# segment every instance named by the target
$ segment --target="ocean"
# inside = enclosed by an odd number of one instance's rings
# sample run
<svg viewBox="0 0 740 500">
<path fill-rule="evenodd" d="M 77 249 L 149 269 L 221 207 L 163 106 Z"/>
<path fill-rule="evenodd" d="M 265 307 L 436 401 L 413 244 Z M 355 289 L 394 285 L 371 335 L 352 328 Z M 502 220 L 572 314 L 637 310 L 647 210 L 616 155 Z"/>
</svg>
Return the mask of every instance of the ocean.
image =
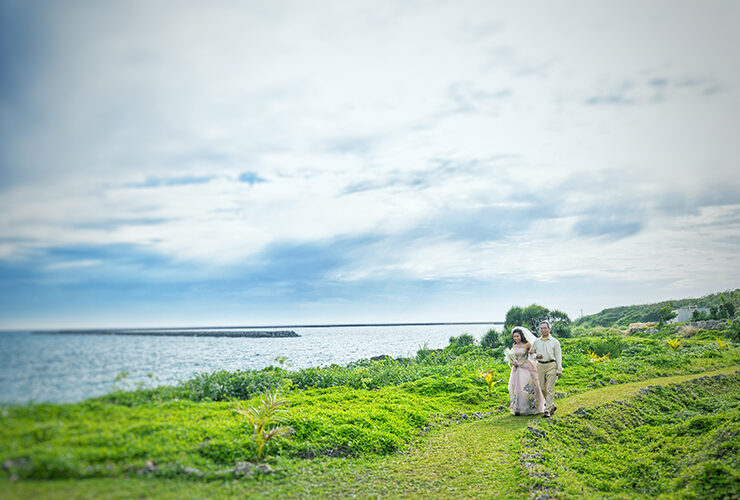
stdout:
<svg viewBox="0 0 740 500">
<path fill-rule="evenodd" d="M 113 390 L 176 384 L 202 372 L 225 370 L 259 369 L 272 365 L 280 365 L 276 358 L 285 356 L 284 367 L 296 369 L 334 364 L 343 365 L 356 360 L 385 354 L 393 357 L 413 356 L 420 347 L 439 348 L 446 346 L 450 337 L 468 333 L 479 339 L 496 324 L 455 324 L 433 325 L 280 327 L 273 330 L 292 330 L 301 336 L 294 338 L 268 338 L 69 334 L 62 335 L 38 334 L 27 331 L 0 332 L 0 404 L 18 404 L 48 402 L 62 403 L 78 401 L 105 394 Z M 236 330 L 271 329 L 242 327 Z"/>
</svg>

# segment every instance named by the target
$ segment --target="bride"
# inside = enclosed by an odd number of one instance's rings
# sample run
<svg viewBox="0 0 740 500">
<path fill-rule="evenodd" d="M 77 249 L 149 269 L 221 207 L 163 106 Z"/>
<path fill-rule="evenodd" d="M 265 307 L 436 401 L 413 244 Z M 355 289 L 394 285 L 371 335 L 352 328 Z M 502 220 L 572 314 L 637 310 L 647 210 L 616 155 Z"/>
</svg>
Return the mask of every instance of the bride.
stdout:
<svg viewBox="0 0 740 500">
<path fill-rule="evenodd" d="M 544 412 L 544 399 L 539 384 L 536 364 L 530 359 L 529 351 L 536 337 L 525 327 L 516 327 L 512 330 L 513 346 L 505 351 L 506 360 L 512 367 L 509 381 L 510 411 L 512 415 L 527 415 L 540 413 Z"/>
</svg>

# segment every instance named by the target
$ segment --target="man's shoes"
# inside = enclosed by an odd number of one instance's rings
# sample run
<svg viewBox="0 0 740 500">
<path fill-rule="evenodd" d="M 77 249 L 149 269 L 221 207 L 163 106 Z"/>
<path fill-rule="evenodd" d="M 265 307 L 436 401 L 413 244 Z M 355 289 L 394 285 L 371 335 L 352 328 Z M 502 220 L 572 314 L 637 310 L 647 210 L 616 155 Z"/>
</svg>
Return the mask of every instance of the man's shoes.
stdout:
<svg viewBox="0 0 740 500">
<path fill-rule="evenodd" d="M 557 408 L 558 407 L 554 406 L 553 407 L 550 411 L 550 413 L 549 411 L 550 416 L 554 415 L 555 412 Z"/>
<path fill-rule="evenodd" d="M 551 415 L 552 414 L 548 411 L 544 411 L 543 416 L 543 418 L 549 418 Z"/>
</svg>

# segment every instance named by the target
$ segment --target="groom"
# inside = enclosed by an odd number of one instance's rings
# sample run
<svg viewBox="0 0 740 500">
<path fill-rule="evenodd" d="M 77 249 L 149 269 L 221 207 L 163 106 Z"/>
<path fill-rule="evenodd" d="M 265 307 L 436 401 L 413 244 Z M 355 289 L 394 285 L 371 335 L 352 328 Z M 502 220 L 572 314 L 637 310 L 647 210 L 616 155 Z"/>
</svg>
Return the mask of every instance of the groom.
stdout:
<svg viewBox="0 0 740 500">
<path fill-rule="evenodd" d="M 559 341 L 550 335 L 551 326 L 548 321 L 542 321 L 539 326 L 541 337 L 534 341 L 531 351 L 536 353 L 538 372 L 538 377 L 541 390 L 545 398 L 544 412 L 543 417 L 547 418 L 554 414 L 556 407 L 553 402 L 554 398 L 554 390 L 556 381 L 562 374 L 562 360 L 561 349 Z"/>
</svg>

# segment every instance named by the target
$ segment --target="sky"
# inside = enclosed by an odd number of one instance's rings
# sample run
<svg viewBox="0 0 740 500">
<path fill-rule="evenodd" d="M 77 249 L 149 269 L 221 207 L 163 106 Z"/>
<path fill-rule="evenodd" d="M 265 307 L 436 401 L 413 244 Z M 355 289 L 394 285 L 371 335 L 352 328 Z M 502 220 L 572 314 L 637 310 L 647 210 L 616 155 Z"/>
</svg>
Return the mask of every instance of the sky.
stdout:
<svg viewBox="0 0 740 500">
<path fill-rule="evenodd" d="M 387 322 L 499 321 L 511 306 L 535 303 L 567 312 L 573 318 L 609 307 L 696 296 L 740 287 L 740 174 L 740 58 L 740 4 L 734 1 L 354 1 L 27 1 L 0 0 L 0 328 L 32 328 L 244 325 Z"/>
</svg>

